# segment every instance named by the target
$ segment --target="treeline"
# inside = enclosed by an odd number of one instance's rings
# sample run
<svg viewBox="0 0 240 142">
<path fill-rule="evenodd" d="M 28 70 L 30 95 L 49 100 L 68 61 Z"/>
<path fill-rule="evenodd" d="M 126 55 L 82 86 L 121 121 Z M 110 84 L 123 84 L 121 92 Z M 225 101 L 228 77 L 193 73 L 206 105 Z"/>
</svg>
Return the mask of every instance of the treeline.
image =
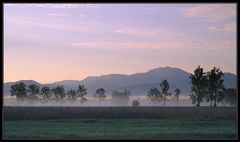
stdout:
<svg viewBox="0 0 240 142">
<path fill-rule="evenodd" d="M 200 103 L 205 101 L 210 102 L 210 106 L 215 106 L 216 108 L 218 102 L 224 101 L 232 105 L 236 105 L 237 96 L 236 89 L 230 88 L 227 90 L 223 84 L 224 80 L 222 79 L 223 75 L 222 71 L 218 68 L 215 67 L 208 72 L 204 72 L 202 67 L 198 66 L 190 76 L 191 92 L 190 97 L 193 104 L 196 104 L 196 106 L 200 106 Z M 65 92 L 64 87 L 62 86 L 58 86 L 51 88 L 47 86 L 41 87 L 35 84 L 31 84 L 27 86 L 23 82 L 19 82 L 11 86 L 10 92 L 11 96 L 16 96 L 17 103 L 27 102 L 31 104 L 38 102 L 45 104 L 50 102 L 62 104 L 67 102 L 83 104 L 87 100 L 86 95 L 88 94 L 86 88 L 82 85 L 78 85 L 77 90 L 72 89 Z M 148 101 L 152 102 L 153 105 L 163 102 L 163 105 L 166 106 L 166 102 L 173 93 L 169 92 L 170 86 L 166 78 L 160 82 L 160 90 L 156 87 L 151 88 L 147 93 L 146 97 Z M 129 103 L 129 99 L 131 92 L 125 89 L 123 92 L 115 91 L 115 89 L 112 93 L 112 97 L 111 101 L 117 105 L 126 105 Z M 100 105 L 102 104 L 102 101 L 106 100 L 106 97 L 104 88 L 100 88 L 95 91 L 94 97 L 99 101 Z M 178 105 L 179 98 L 181 91 L 178 87 L 174 91 L 174 96 L 176 99 Z M 139 106 L 140 102 L 137 100 L 133 100 L 132 105 L 135 106 Z"/>
<path fill-rule="evenodd" d="M 235 104 L 237 100 L 237 96 L 236 89 L 231 88 L 227 89 L 226 88 L 223 84 L 224 80 L 222 78 L 224 75 L 220 69 L 220 68 L 213 67 L 210 71 L 205 72 L 202 70 L 204 69 L 199 66 L 194 70 L 194 74 L 191 74 L 190 77 L 191 81 L 190 84 L 192 85 L 191 90 L 190 98 L 191 98 L 193 104 L 196 104 L 196 106 L 200 106 L 200 103 L 206 101 L 206 102 L 210 102 L 210 106 L 212 106 L 216 107 L 218 103 L 224 100 L 225 101 L 230 103 L 231 104 Z M 233 101 L 234 99 L 235 101 L 235 102 Z"/>
<path fill-rule="evenodd" d="M 16 96 L 17 103 L 20 104 L 26 102 L 31 103 L 29 104 L 40 103 L 44 104 L 48 103 L 59 104 L 63 104 L 67 102 L 74 103 L 74 104 L 79 103 L 80 105 L 87 101 L 86 95 L 88 94 L 86 88 L 82 85 L 78 85 L 78 86 L 77 90 L 72 89 L 67 91 L 68 92 L 65 91 L 63 86 L 58 86 L 50 88 L 49 86 L 43 86 L 41 89 L 40 86 L 35 84 L 31 84 L 27 86 L 25 83 L 20 81 L 15 84 L 11 86 L 10 93 L 11 96 Z M 131 92 L 125 89 L 123 92 L 115 91 L 112 92 L 112 102 L 117 105 L 127 105 L 129 101 L 129 97 L 131 93 Z M 93 96 L 93 97 L 99 101 L 100 105 L 102 104 L 102 101 L 106 100 L 105 90 L 102 88 L 98 88 Z"/>
<path fill-rule="evenodd" d="M 202 67 L 198 66 L 194 71 L 194 73 L 189 76 L 190 80 L 191 88 L 190 100 L 191 99 L 193 104 L 196 104 L 196 106 L 200 106 L 200 103 L 206 101 L 206 102 L 210 102 L 210 106 L 212 106 L 216 107 L 218 102 L 224 101 L 232 105 L 235 105 L 237 101 L 237 96 L 236 89 L 232 88 L 226 89 L 224 85 L 223 84 L 224 80 L 222 79 L 223 75 L 224 75 L 220 69 L 221 68 L 212 67 L 214 68 L 207 72 L 204 72 Z M 170 86 L 167 80 L 165 78 L 160 84 L 160 90 L 157 89 L 159 88 L 154 87 L 149 90 L 146 98 L 154 104 L 157 104 L 163 101 L 164 107 L 167 100 L 167 96 L 171 96 L 172 92 L 168 92 Z M 175 96 L 177 99 L 177 104 L 179 99 L 179 97 L 180 93 L 181 95 L 181 91 L 178 87 L 173 91 L 175 92 Z"/>
</svg>

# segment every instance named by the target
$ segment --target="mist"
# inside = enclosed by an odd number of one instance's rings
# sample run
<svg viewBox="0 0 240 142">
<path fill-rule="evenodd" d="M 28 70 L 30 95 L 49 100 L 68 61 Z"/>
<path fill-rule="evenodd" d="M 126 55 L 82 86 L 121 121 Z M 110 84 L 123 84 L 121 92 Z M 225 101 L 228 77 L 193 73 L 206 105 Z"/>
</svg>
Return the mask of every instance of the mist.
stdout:
<svg viewBox="0 0 240 142">
<path fill-rule="evenodd" d="M 81 104 L 79 99 L 74 102 L 71 102 L 67 100 L 63 100 L 63 103 L 51 101 L 49 102 L 36 102 L 32 103 L 25 101 L 21 103 L 17 103 L 16 98 L 17 97 L 11 96 L 4 96 L 3 101 L 3 105 L 6 106 L 65 106 L 92 107 L 90 106 L 97 107 L 119 106 L 132 106 L 132 102 L 135 100 L 139 101 L 140 105 L 138 106 L 164 106 L 163 103 L 164 102 L 157 103 L 159 104 L 154 104 L 146 99 L 146 95 L 136 96 L 131 96 L 130 95 L 129 100 L 127 105 L 118 105 L 112 102 L 111 99 L 112 99 L 110 95 L 105 95 L 107 96 L 106 99 L 101 102 L 101 105 L 99 101 L 99 100 L 95 98 L 92 96 L 87 96 L 87 101 L 86 101 Z M 178 105 L 175 97 L 171 96 L 172 97 L 168 97 L 168 99 L 166 102 L 166 106 L 176 106 L 180 107 L 187 106 L 195 106 L 195 104 L 192 104 L 192 101 L 189 96 L 179 96 L 179 98 Z M 216 105 L 221 106 L 230 106 L 229 104 L 224 101 L 221 102 Z M 202 101 L 201 106 L 210 106 L 210 102 L 203 102 Z"/>
</svg>

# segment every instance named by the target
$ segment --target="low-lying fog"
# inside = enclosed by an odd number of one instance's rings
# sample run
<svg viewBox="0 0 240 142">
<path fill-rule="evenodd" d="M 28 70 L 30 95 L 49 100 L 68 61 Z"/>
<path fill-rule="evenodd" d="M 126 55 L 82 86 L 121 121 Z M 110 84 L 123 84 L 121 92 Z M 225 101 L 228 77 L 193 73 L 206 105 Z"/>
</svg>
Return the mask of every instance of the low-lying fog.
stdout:
<svg viewBox="0 0 240 142">
<path fill-rule="evenodd" d="M 100 104 L 99 100 L 93 97 L 87 97 L 85 98 L 89 99 L 81 104 L 79 100 L 78 100 L 74 103 L 69 102 L 71 101 L 66 101 L 63 103 L 50 102 L 46 103 L 37 102 L 32 104 L 32 103 L 25 102 L 20 104 L 18 104 L 15 97 L 11 96 L 4 96 L 3 105 L 6 106 L 121 106 L 121 105 L 117 105 L 112 102 L 111 100 L 111 96 L 107 96 L 107 98 L 103 101 Z M 179 98 L 178 105 L 175 97 L 171 97 L 167 98 L 170 99 L 166 101 L 166 106 L 195 106 L 192 102 L 189 96 L 180 96 Z M 134 100 L 138 100 L 140 104 L 140 106 L 163 106 L 163 101 L 157 104 L 154 104 L 146 99 L 146 96 L 131 96 L 130 98 L 129 96 L 129 101 L 127 105 L 122 105 L 124 106 L 132 106 L 133 99 Z M 221 106 L 228 106 L 230 105 L 225 103 L 225 102 L 221 102 L 216 105 Z M 210 106 L 210 103 L 203 102 L 199 105 L 204 106 Z"/>
</svg>

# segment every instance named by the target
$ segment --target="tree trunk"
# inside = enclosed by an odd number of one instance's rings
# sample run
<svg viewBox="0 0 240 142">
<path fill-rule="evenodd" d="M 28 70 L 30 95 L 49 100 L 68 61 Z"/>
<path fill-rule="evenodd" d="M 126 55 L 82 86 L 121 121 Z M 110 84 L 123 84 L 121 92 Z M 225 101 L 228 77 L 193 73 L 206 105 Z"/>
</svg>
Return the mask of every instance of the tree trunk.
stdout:
<svg viewBox="0 0 240 142">
<path fill-rule="evenodd" d="M 164 102 L 164 107 L 165 105 L 165 100 L 166 102 L 165 95 L 163 100 Z"/>
<path fill-rule="evenodd" d="M 215 98 L 214 101 L 214 107 L 217 107 L 216 100 Z"/>
<path fill-rule="evenodd" d="M 212 107 L 212 99 L 210 102 L 210 106 Z"/>
<path fill-rule="evenodd" d="M 200 102 L 198 101 L 196 106 L 199 107 L 200 107 Z"/>
</svg>

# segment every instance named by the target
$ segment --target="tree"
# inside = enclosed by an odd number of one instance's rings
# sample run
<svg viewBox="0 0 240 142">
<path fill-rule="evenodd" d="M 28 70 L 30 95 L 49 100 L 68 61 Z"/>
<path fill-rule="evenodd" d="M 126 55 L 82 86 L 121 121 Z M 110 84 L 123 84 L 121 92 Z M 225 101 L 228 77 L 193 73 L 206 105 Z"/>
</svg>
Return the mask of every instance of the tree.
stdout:
<svg viewBox="0 0 240 142">
<path fill-rule="evenodd" d="M 129 97 L 131 94 L 131 92 L 125 89 L 123 92 L 113 91 L 112 96 L 112 101 L 114 104 L 121 105 L 127 105 L 129 101 Z"/>
<path fill-rule="evenodd" d="M 77 98 L 77 94 L 75 90 L 72 89 L 67 92 L 67 98 L 72 102 L 70 103 L 74 103 L 75 102 Z"/>
<path fill-rule="evenodd" d="M 29 102 L 31 103 L 35 103 L 33 102 L 37 101 L 38 97 L 36 96 L 38 95 L 40 91 L 40 87 L 38 85 L 34 84 L 29 84 L 31 85 L 28 85 L 27 93 Z"/>
<path fill-rule="evenodd" d="M 140 105 L 140 102 L 137 100 L 133 100 L 132 105 L 132 106 L 136 107 Z"/>
<path fill-rule="evenodd" d="M 25 83 L 20 81 L 20 82 L 17 83 L 11 86 L 10 93 L 11 96 L 16 96 L 17 103 L 21 103 L 24 102 L 24 101 L 27 97 L 27 89 Z"/>
<path fill-rule="evenodd" d="M 77 93 L 77 96 L 80 100 L 81 105 L 83 102 L 87 100 L 85 97 L 87 94 L 86 88 L 84 88 L 84 85 L 79 85 L 76 93 Z"/>
<path fill-rule="evenodd" d="M 201 102 L 203 102 L 203 99 L 205 96 L 207 84 L 207 78 L 206 73 L 203 72 L 203 67 L 202 69 L 199 65 L 194 71 L 194 72 L 195 73 L 190 75 L 190 80 L 191 78 L 190 84 L 192 84 L 190 98 L 192 99 L 192 103 L 194 104 L 197 103 L 196 106 L 199 107 Z"/>
<path fill-rule="evenodd" d="M 173 91 L 175 92 L 175 96 L 177 99 L 177 103 L 178 105 L 179 97 L 180 93 L 181 95 L 181 90 L 178 88 L 177 88 Z"/>
<path fill-rule="evenodd" d="M 162 93 L 155 87 L 153 88 L 151 88 L 148 92 L 147 96 L 147 100 L 151 101 L 153 104 L 157 104 L 157 103 L 161 102 L 161 101 L 163 98 Z"/>
<path fill-rule="evenodd" d="M 229 103 L 231 105 L 236 105 L 238 100 L 237 96 L 237 92 L 236 89 L 232 88 L 227 88 L 229 89 L 225 89 L 224 92 L 224 98 L 223 98 L 225 102 Z"/>
<path fill-rule="evenodd" d="M 43 102 L 44 103 L 48 102 L 49 100 L 50 102 L 51 96 L 51 91 L 49 87 L 47 86 L 43 86 L 45 87 L 42 87 L 40 92 L 40 96 L 42 96 Z"/>
<path fill-rule="evenodd" d="M 165 107 L 165 103 L 167 99 L 168 98 L 166 97 L 171 95 L 171 93 L 168 93 L 169 88 L 169 84 L 167 80 L 165 79 L 160 83 L 161 91 L 162 89 L 163 99 L 164 105 Z"/>
<path fill-rule="evenodd" d="M 207 103 L 209 100 L 211 103 L 210 104 L 212 107 L 212 103 L 213 101 L 214 103 L 214 107 L 218 106 L 217 105 L 217 102 L 219 102 L 223 99 L 224 95 L 223 96 L 224 92 L 223 94 L 225 88 L 223 84 L 224 80 L 222 79 L 223 75 L 224 75 L 220 69 L 221 68 L 217 68 L 215 66 L 212 70 L 207 73 L 207 83 L 208 83 L 206 99 Z"/>
<path fill-rule="evenodd" d="M 99 99 L 100 104 L 101 106 L 101 101 L 105 99 L 106 98 L 105 91 L 103 88 L 100 88 L 96 90 L 94 97 Z"/>
<path fill-rule="evenodd" d="M 52 92 L 53 92 L 55 101 L 58 102 L 63 103 L 64 100 L 62 99 L 64 99 L 66 95 L 64 89 L 64 87 L 62 86 L 58 86 L 54 88 L 53 87 Z"/>
</svg>

